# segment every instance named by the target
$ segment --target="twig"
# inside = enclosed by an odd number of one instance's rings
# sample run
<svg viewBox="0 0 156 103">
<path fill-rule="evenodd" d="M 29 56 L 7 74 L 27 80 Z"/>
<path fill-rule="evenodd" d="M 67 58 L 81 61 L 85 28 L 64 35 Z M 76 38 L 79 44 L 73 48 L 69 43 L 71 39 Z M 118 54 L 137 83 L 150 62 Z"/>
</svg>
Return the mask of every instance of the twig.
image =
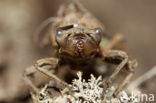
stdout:
<svg viewBox="0 0 156 103">
<path fill-rule="evenodd" d="M 134 81 L 132 82 L 131 83 L 128 87 L 128 89 L 132 89 L 131 90 L 135 88 L 138 88 L 139 86 L 140 85 L 144 82 L 152 78 L 156 75 L 156 66 L 153 67 L 153 68 L 146 73 L 141 76 Z"/>
</svg>

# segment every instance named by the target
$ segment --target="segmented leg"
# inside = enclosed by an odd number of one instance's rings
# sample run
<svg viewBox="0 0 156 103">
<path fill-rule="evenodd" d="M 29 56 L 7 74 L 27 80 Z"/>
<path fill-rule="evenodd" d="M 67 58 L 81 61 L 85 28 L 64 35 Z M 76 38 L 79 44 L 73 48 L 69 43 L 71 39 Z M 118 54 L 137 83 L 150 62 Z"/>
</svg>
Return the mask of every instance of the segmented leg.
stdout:
<svg viewBox="0 0 156 103">
<path fill-rule="evenodd" d="M 137 66 L 137 61 L 135 60 L 131 61 L 128 61 L 127 65 L 126 66 L 128 73 L 125 78 L 120 84 L 114 93 L 113 95 L 115 98 L 122 89 L 123 88 L 130 82 L 134 74 L 134 70 Z"/>
<path fill-rule="evenodd" d="M 58 79 L 60 83 L 60 81 L 55 75 L 50 72 L 49 74 L 49 71 L 46 69 L 53 69 L 53 73 L 54 72 L 56 67 L 58 66 L 58 61 L 59 63 L 58 59 L 54 58 L 46 58 L 44 59 L 38 60 L 35 64 L 35 65 L 30 67 L 26 69 L 25 70 L 24 75 L 24 79 L 28 85 L 32 88 L 34 92 L 38 94 L 39 92 L 39 90 L 30 79 L 29 76 L 32 75 L 38 71 L 42 72 L 43 73 L 47 76 L 56 81 L 57 83 Z"/>
<path fill-rule="evenodd" d="M 72 94 L 72 90 L 71 89 L 67 83 L 60 79 L 55 75 L 51 73 L 45 69 L 42 68 L 38 66 L 36 66 L 37 68 L 36 69 L 50 78 L 54 80 L 55 80 L 56 83 L 60 85 L 59 87 L 58 85 L 58 89 L 61 89 L 61 93 L 63 94 L 66 93 L 70 94 L 74 97 Z M 59 88 L 60 87 L 62 88 Z"/>
<path fill-rule="evenodd" d="M 115 98 L 121 90 L 129 83 L 133 76 L 134 72 L 132 72 L 128 73 L 128 74 L 125 78 L 119 85 L 117 89 L 115 91 L 113 95 Z"/>
<path fill-rule="evenodd" d="M 127 86 L 125 85 L 129 82 L 133 75 L 133 70 L 135 66 L 134 65 L 133 67 L 134 63 L 130 63 L 132 62 L 128 60 L 128 56 L 125 52 L 117 50 L 110 50 L 103 53 L 103 60 L 107 62 L 115 64 L 119 64 L 113 73 L 108 79 L 107 82 L 106 80 L 104 84 L 105 88 L 104 86 L 104 91 L 109 87 L 112 82 L 116 77 L 120 71 L 124 68 L 126 68 L 127 69 L 129 73 L 122 82 L 117 88 L 113 95 L 116 96 L 121 90 L 124 86 Z"/>
<path fill-rule="evenodd" d="M 33 74 L 37 71 L 35 67 L 33 66 L 30 67 L 25 69 L 24 74 L 24 80 L 27 85 L 31 88 L 31 90 L 37 94 L 39 94 L 39 90 L 30 79 L 31 78 L 27 77 Z"/>
<path fill-rule="evenodd" d="M 68 86 L 68 84 L 60 79 L 55 75 L 44 69 L 38 66 L 37 67 L 36 69 L 50 78 L 54 79 L 56 82 L 60 84 L 66 86 L 64 87 Z"/>
</svg>

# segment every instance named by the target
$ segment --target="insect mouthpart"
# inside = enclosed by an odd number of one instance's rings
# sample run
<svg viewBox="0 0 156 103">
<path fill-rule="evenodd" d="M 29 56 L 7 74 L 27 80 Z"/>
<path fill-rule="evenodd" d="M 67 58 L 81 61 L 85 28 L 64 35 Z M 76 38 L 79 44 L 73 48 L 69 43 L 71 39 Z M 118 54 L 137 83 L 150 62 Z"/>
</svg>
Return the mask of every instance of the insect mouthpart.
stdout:
<svg viewBox="0 0 156 103">
<path fill-rule="evenodd" d="M 76 42 L 76 46 L 80 52 L 84 49 L 84 42 L 81 40 L 77 40 Z"/>
<path fill-rule="evenodd" d="M 79 33 L 75 34 L 74 34 L 73 38 L 74 37 L 75 44 L 74 42 L 75 51 L 76 55 L 82 57 L 83 53 L 84 54 L 85 45 L 86 41 L 85 43 L 86 39 L 86 38 L 85 34 Z"/>
<path fill-rule="evenodd" d="M 83 54 L 85 45 L 84 42 L 84 40 L 82 39 L 76 39 L 75 41 L 74 48 L 75 46 L 75 50 L 74 50 L 76 55 L 80 57 L 82 57 L 84 53 Z"/>
</svg>

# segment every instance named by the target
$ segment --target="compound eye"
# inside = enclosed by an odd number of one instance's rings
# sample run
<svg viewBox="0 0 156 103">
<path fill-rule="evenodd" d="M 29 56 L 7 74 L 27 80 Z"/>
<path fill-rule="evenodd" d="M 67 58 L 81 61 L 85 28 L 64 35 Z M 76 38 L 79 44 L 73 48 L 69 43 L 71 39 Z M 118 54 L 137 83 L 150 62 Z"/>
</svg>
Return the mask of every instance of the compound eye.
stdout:
<svg viewBox="0 0 156 103">
<path fill-rule="evenodd" d="M 94 30 L 94 34 L 93 37 L 95 41 L 99 44 L 101 40 L 102 32 L 103 31 L 99 28 L 95 28 Z"/>
<path fill-rule="evenodd" d="M 66 35 L 64 35 L 62 30 L 58 29 L 57 31 L 56 29 L 56 40 L 59 45 L 63 45 L 64 40 L 65 36 Z"/>
<path fill-rule="evenodd" d="M 62 30 L 57 30 L 56 32 L 56 36 L 61 37 L 62 35 Z"/>
<path fill-rule="evenodd" d="M 102 30 L 99 28 L 95 28 L 95 34 L 101 35 L 102 34 Z"/>
</svg>

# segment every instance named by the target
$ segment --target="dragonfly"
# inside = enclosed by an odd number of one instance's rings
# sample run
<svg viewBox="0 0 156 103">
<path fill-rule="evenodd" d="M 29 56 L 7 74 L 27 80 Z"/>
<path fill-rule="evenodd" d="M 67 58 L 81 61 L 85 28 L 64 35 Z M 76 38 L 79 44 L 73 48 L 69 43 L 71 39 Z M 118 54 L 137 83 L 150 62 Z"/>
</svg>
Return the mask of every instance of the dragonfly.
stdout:
<svg viewBox="0 0 156 103">
<path fill-rule="evenodd" d="M 36 73 L 36 72 L 40 72 L 50 78 L 53 83 L 53 85 L 58 85 L 54 87 L 56 87 L 60 89 L 68 88 L 68 91 L 70 91 L 70 87 L 69 87 L 68 83 L 63 80 L 56 75 L 57 74 L 61 73 L 60 67 L 63 65 L 68 65 L 68 66 L 72 72 L 64 72 L 66 73 L 64 74 L 69 76 L 75 74 L 77 73 L 72 71 L 76 71 L 80 70 L 86 75 L 85 73 L 92 73 L 92 70 L 88 68 L 89 69 L 83 68 L 92 64 L 92 60 L 93 61 L 97 58 L 101 59 L 103 63 L 104 62 L 114 64 L 116 65 L 116 67 L 112 74 L 104 81 L 103 82 L 104 91 L 108 88 L 109 88 L 112 82 L 116 79 L 121 70 L 126 70 L 126 74 L 124 78 L 118 86 L 113 94 L 114 97 L 118 95 L 118 94 L 129 82 L 132 78 L 134 74 L 134 70 L 136 67 L 136 61 L 132 60 L 130 60 L 128 54 L 123 50 L 117 50 L 113 48 L 120 43 L 123 39 L 123 35 L 116 35 L 112 36 L 109 40 L 109 42 L 106 46 L 101 44 L 105 38 L 108 38 L 104 35 L 105 33 L 105 28 L 103 24 L 91 13 L 79 2 L 74 1 L 76 2 L 72 2 L 62 5 L 59 9 L 56 17 L 52 17 L 46 20 L 43 24 L 40 29 L 46 26 L 47 24 L 52 23 L 51 29 L 50 30 L 50 34 L 44 38 L 45 43 L 49 42 L 51 46 L 56 50 L 55 55 L 55 57 L 51 57 L 45 58 L 38 60 L 31 66 L 25 69 L 24 76 L 26 83 L 32 88 L 35 93 L 39 94 L 39 88 L 31 81 L 30 76 Z M 51 72 L 48 71 L 51 70 Z"/>
</svg>

